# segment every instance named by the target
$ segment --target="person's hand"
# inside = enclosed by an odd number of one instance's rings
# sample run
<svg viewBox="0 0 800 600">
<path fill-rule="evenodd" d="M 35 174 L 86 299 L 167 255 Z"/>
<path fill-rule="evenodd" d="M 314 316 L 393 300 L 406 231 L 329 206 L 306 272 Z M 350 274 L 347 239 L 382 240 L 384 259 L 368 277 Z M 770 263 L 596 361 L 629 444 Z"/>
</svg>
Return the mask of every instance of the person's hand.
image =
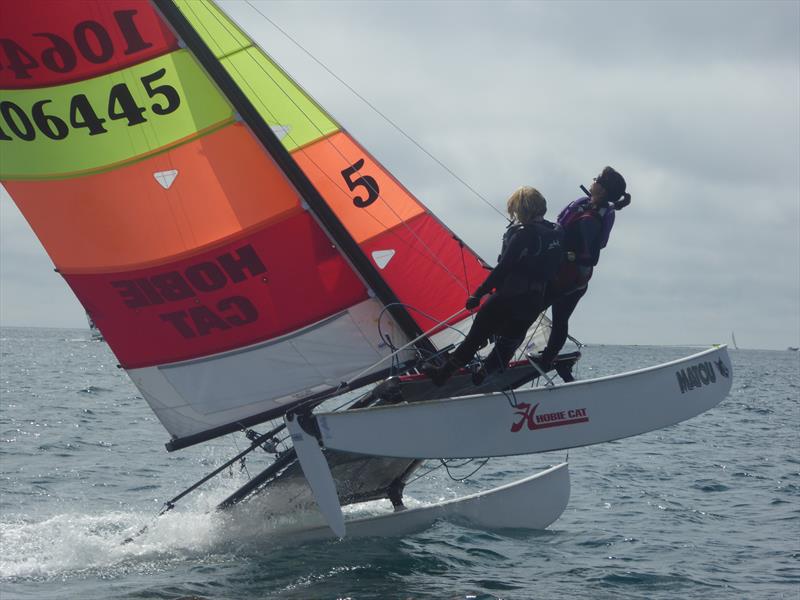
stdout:
<svg viewBox="0 0 800 600">
<path fill-rule="evenodd" d="M 480 303 L 480 298 L 476 296 L 470 295 L 467 300 L 465 306 L 466 309 L 471 311 L 478 307 Z"/>
</svg>

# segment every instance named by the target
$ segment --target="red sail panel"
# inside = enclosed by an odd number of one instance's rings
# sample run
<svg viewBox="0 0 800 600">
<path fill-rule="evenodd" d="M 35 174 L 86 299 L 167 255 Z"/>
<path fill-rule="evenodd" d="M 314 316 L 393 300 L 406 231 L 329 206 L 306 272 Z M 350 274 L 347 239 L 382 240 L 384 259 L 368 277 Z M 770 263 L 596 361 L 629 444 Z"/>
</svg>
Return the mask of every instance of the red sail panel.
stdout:
<svg viewBox="0 0 800 600">
<path fill-rule="evenodd" d="M 53 260 L 62 272 L 113 271 L 163 263 L 258 226 L 263 226 L 301 211 L 299 198 L 282 173 L 263 151 L 248 130 L 242 124 L 233 124 L 174 149 L 116 170 L 76 178 L 35 181 L 6 181 L 5 185 Z"/>
<path fill-rule="evenodd" d="M 237 240 L 161 267 L 115 273 L 89 274 L 65 274 L 65 278 L 89 312 L 124 368 L 137 368 L 184 360 L 218 353 L 267 340 L 304 327 L 366 299 L 366 289 L 338 252 L 307 213 L 302 213 Z"/>
<path fill-rule="evenodd" d="M 147 0 L 107 0 L 100 2 L 93 0 L 6 0 L 0 5 L 0 89 L 17 89 L 42 87 L 86 79 L 145 61 L 177 48 L 177 41 Z"/>
<path fill-rule="evenodd" d="M 381 275 L 389 282 L 402 302 L 424 311 L 427 316 L 412 310 L 412 315 L 423 330 L 427 330 L 450 317 L 463 306 L 466 298 L 485 278 L 488 272 L 467 248 L 463 248 L 443 226 L 431 214 L 427 213 L 364 242 L 361 246 L 381 270 Z"/>
<path fill-rule="evenodd" d="M 465 299 L 486 276 L 482 261 L 435 218 L 365 150 L 346 133 L 337 133 L 293 153 L 295 159 L 353 237 L 381 271 L 381 275 L 401 301 L 414 309 L 410 313 L 424 331 L 435 325 L 419 311 L 445 319 L 463 307 Z"/>
</svg>

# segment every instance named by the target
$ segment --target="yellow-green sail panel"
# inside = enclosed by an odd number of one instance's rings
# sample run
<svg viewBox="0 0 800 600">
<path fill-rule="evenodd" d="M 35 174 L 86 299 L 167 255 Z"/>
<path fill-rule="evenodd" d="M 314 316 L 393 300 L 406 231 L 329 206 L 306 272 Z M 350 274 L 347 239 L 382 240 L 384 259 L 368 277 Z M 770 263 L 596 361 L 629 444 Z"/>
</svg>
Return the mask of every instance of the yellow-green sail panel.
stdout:
<svg viewBox="0 0 800 600">
<path fill-rule="evenodd" d="M 234 115 L 228 102 L 219 92 L 190 53 L 180 50 L 120 71 L 75 83 L 52 87 L 21 90 L 3 90 L 2 95 L 3 111 L 11 117 L 4 120 L 0 145 L 0 179 L 43 179 L 104 170 L 158 152 L 232 121 Z"/>
<path fill-rule="evenodd" d="M 289 152 L 338 131 L 339 125 L 295 83 L 291 78 L 260 49 L 223 13 L 211 2 L 204 0 L 177 0 L 176 4 L 261 115 L 265 122 L 271 125 L 284 146 Z"/>
</svg>

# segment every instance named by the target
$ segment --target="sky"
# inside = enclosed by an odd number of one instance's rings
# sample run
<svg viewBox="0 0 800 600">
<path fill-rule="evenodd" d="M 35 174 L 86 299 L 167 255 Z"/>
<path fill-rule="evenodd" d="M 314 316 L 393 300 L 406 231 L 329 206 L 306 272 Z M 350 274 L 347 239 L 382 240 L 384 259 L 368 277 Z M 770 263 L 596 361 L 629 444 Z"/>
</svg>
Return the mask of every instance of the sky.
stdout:
<svg viewBox="0 0 800 600">
<path fill-rule="evenodd" d="M 496 257 L 506 222 L 501 216 L 507 196 L 520 185 L 533 185 L 547 198 L 551 219 L 607 164 L 626 177 L 633 204 L 621 212 L 588 290 L 570 322 L 570 332 L 586 344 L 701 345 L 730 342 L 733 331 L 741 348 L 783 349 L 800 345 L 800 1 L 543 2 L 236 2 L 220 3 L 340 123 L 430 209 L 488 262 Z M 86 327 L 85 314 L 6 192 L 0 189 L 0 326 Z"/>
</svg>

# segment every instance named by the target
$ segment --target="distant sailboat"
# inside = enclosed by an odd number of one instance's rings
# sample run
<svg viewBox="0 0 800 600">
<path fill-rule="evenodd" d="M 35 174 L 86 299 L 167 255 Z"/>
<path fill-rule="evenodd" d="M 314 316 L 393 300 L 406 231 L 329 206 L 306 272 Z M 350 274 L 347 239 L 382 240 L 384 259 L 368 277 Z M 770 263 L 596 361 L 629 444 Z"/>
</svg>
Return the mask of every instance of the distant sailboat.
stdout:
<svg viewBox="0 0 800 600">
<path fill-rule="evenodd" d="M 739 348 L 737 344 L 734 332 L 732 330 L 731 335 L 731 337 L 732 345 L 734 349 L 738 350 Z"/>
</svg>

